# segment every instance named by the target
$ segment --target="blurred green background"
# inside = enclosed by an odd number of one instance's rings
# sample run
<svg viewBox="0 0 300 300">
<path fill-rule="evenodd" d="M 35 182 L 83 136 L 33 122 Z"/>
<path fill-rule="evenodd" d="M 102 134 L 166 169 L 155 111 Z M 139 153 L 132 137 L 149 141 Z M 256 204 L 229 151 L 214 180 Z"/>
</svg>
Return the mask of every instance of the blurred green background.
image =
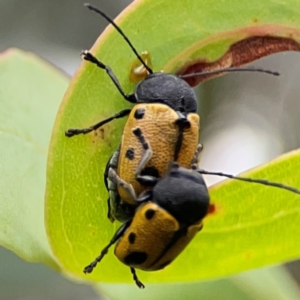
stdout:
<svg viewBox="0 0 300 300">
<path fill-rule="evenodd" d="M 280 154 L 299 147 L 300 143 L 299 118 L 299 103 L 300 87 L 298 83 L 300 75 L 300 53 L 287 52 L 273 55 L 255 62 L 254 66 L 271 69 L 281 73 L 280 78 L 256 73 L 231 74 L 203 84 L 198 89 L 200 101 L 201 131 L 201 140 L 205 147 L 202 157 L 202 168 L 236 174 L 276 157 Z M 93 14 L 83 7 L 84 1 L 72 0 L 48 1 L 22 0 L 0 0 L 0 52 L 12 46 L 37 53 L 71 76 L 81 62 L 80 53 L 82 49 L 89 49 L 107 24 L 104 20 Z M 27 300 L 44 299 L 86 299 L 91 300 L 100 298 L 91 287 L 70 282 L 43 265 L 26 263 L 5 248 L 0 248 L 0 300 L 17 299 Z M 132 1 L 126 0 L 103 1 L 95 0 L 92 3 L 100 7 L 113 18 Z M 286 266 L 297 281 L 300 282 L 300 262 L 293 262 Z M 220 178 L 207 177 L 207 183 L 212 184 Z"/>
</svg>

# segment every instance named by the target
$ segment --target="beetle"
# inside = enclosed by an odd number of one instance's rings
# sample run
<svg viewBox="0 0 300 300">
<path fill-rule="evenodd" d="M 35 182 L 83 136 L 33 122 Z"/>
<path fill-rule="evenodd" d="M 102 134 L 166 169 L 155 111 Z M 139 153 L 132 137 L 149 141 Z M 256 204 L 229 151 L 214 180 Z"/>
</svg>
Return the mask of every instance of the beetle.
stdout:
<svg viewBox="0 0 300 300">
<path fill-rule="evenodd" d="M 152 188 L 152 184 L 144 180 L 145 177 L 153 176 L 157 178 L 161 177 L 166 171 L 170 161 L 176 161 L 182 166 L 188 168 L 198 143 L 199 121 L 199 116 L 196 114 L 189 114 L 186 116 L 178 112 L 177 113 L 168 106 L 161 104 L 138 104 L 132 110 L 124 129 L 120 146 L 109 161 L 107 165 L 104 177 L 111 198 L 108 200 L 109 211 L 108 215 L 110 220 L 116 219 L 122 222 L 126 221 L 132 217 L 135 208 L 138 204 L 136 195 L 140 194 L 144 191 Z M 109 180 L 107 180 L 109 168 L 113 168 L 123 180 L 127 182 L 131 187 L 130 193 L 119 185 L 117 186 Z M 143 139 L 141 143 L 137 140 Z M 147 139 L 147 143 L 143 142 Z M 151 148 L 147 145 L 151 144 Z"/>
<path fill-rule="evenodd" d="M 142 65 L 143 71 L 140 78 L 142 79 L 136 86 L 133 94 L 126 94 L 123 90 L 111 68 L 100 61 L 88 51 L 81 53 L 84 59 L 105 70 L 125 100 L 135 104 L 134 109 L 125 109 L 108 118 L 97 123 L 87 128 L 79 129 L 69 129 L 64 133 L 68 137 L 80 134 L 86 134 L 99 128 L 112 120 L 128 116 L 124 129 L 120 146 L 109 160 L 107 164 L 104 176 L 105 185 L 109 192 L 108 207 L 108 216 L 111 221 L 115 219 L 124 222 L 132 217 L 137 204 L 133 198 L 121 188 L 108 180 L 107 175 L 110 167 L 114 168 L 123 180 L 132 185 L 134 190 L 137 195 L 150 188 L 134 173 L 138 166 L 138 162 L 141 158 L 142 148 L 136 144 L 136 140 L 132 133 L 132 128 L 139 126 L 144 132 L 146 137 L 154 149 L 142 173 L 159 177 L 166 172 L 169 161 L 176 161 L 183 167 L 188 168 L 199 140 L 199 117 L 197 113 L 197 99 L 193 89 L 182 79 L 187 77 L 235 71 L 259 71 L 277 75 L 277 73 L 260 69 L 250 69 L 232 68 L 179 76 L 172 74 L 160 72 L 153 72 L 149 66 L 149 55 L 139 55 L 130 41 L 120 28 L 105 13 L 89 4 L 85 4 L 88 8 L 98 13 L 114 26 L 128 44 Z M 146 57 L 148 64 L 144 62 Z"/>
<path fill-rule="evenodd" d="M 198 147 L 189 169 L 181 167 L 175 162 L 170 163 L 168 171 L 163 177 L 159 178 L 152 176 L 137 174 L 153 185 L 153 189 L 143 191 L 135 200 L 140 203 L 135 212 L 133 218 L 123 223 L 119 228 L 107 246 L 103 248 L 99 256 L 92 262 L 84 268 L 84 273 L 91 273 L 96 266 L 108 252 L 109 248 L 116 243 L 115 250 L 115 255 L 121 262 L 130 267 L 134 280 L 139 288 L 145 288 L 136 275 L 135 267 L 147 271 L 152 271 L 161 270 L 172 262 L 184 249 L 194 237 L 203 228 L 203 219 L 207 214 L 210 204 L 208 191 L 201 174 L 195 171 L 199 154 L 202 148 Z M 118 176 L 114 170 L 110 168 L 108 173 L 109 179 L 117 185 L 120 185 L 130 193 L 132 192 L 132 187 Z M 136 136 L 141 143 L 148 143 L 143 139 L 143 135 L 140 130 L 136 130 Z M 142 159 L 142 166 L 147 161 Z"/>
</svg>

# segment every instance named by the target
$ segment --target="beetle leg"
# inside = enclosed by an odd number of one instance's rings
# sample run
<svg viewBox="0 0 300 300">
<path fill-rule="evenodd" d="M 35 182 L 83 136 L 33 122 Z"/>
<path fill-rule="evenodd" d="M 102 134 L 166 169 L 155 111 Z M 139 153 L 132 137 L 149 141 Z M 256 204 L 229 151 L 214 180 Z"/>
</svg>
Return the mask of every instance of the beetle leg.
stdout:
<svg viewBox="0 0 300 300">
<path fill-rule="evenodd" d="M 177 111 L 176 112 L 178 116 L 178 120 L 177 118 L 176 123 L 178 126 L 178 138 L 175 146 L 174 155 L 174 161 L 176 161 L 178 160 L 178 156 L 181 149 L 183 138 L 183 133 L 184 129 L 190 127 L 191 125 L 189 121 L 186 116 L 181 113 L 183 112 Z"/>
<path fill-rule="evenodd" d="M 151 201 L 153 198 L 153 192 L 152 190 L 148 190 L 143 192 L 138 196 L 137 201 L 137 202 L 141 203 Z"/>
<path fill-rule="evenodd" d="M 197 170 L 198 166 L 199 157 L 201 152 L 202 152 L 203 148 L 203 145 L 202 144 L 198 144 L 198 145 L 193 158 L 191 162 L 191 167 L 193 170 Z"/>
<path fill-rule="evenodd" d="M 101 121 L 87 128 L 77 129 L 69 129 L 65 132 L 65 136 L 70 137 L 81 134 L 86 134 L 92 131 L 96 130 L 105 124 L 115 119 L 121 118 L 127 116 L 131 111 L 131 109 L 125 109 L 108 118 Z"/>
<path fill-rule="evenodd" d="M 98 67 L 105 70 L 108 75 L 114 84 L 117 88 L 120 93 L 124 98 L 126 100 L 132 103 L 137 103 L 137 102 L 133 93 L 129 95 L 124 92 L 116 76 L 110 67 L 106 65 L 100 61 L 93 55 L 88 51 L 86 50 L 84 51 L 82 51 L 82 58 L 85 60 L 90 62 L 94 64 Z"/>
<path fill-rule="evenodd" d="M 144 289 L 145 287 L 144 285 L 138 278 L 134 268 L 130 267 L 131 272 L 133 276 L 133 278 L 136 284 L 140 289 Z"/>
<path fill-rule="evenodd" d="M 107 214 L 107 218 L 112 222 L 116 221 L 115 220 L 111 212 L 110 198 L 108 198 L 107 201 L 108 210 Z"/>
<path fill-rule="evenodd" d="M 84 274 L 91 273 L 96 266 L 108 252 L 109 248 L 119 240 L 119 239 L 124 233 L 129 226 L 130 226 L 131 220 L 121 225 L 111 240 L 109 244 L 105 247 L 104 247 L 99 256 L 95 258 L 96 259 L 83 269 Z"/>
<path fill-rule="evenodd" d="M 145 152 L 138 165 L 136 169 L 135 176 L 137 181 L 143 184 L 152 186 L 156 184 L 158 179 L 158 178 L 155 177 L 150 175 L 141 175 L 141 173 L 143 169 L 147 164 L 150 160 L 152 156 L 152 150 L 148 142 L 145 138 L 140 128 L 139 127 L 132 130 L 134 134 L 138 139 L 142 145 L 142 146 L 145 151 Z"/>
<path fill-rule="evenodd" d="M 110 168 L 108 172 L 108 178 L 117 185 L 120 186 L 125 189 L 133 200 L 136 201 L 137 197 L 134 189 L 131 184 L 129 184 L 118 176 L 113 168 Z"/>
<path fill-rule="evenodd" d="M 109 159 L 106 165 L 104 175 L 104 182 L 107 190 L 109 191 L 109 185 L 107 180 L 108 176 L 108 172 L 110 168 L 114 168 L 112 169 L 117 170 L 118 166 L 119 155 L 120 151 L 120 145 L 117 149 Z"/>
</svg>

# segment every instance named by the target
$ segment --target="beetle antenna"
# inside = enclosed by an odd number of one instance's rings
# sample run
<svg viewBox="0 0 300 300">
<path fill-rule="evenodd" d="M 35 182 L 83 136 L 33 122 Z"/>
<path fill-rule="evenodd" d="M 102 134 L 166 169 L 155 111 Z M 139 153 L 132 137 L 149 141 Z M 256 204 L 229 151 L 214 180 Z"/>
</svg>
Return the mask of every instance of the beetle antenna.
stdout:
<svg viewBox="0 0 300 300">
<path fill-rule="evenodd" d="M 187 74 L 183 75 L 179 75 L 180 78 L 189 78 L 197 76 L 203 76 L 217 74 L 228 72 L 259 72 L 268 74 L 276 76 L 280 76 L 280 73 L 269 70 L 268 70 L 261 68 L 255 68 L 251 67 L 247 68 L 229 67 L 230 68 L 225 68 L 216 70 L 206 71 L 195 73 Z"/>
<path fill-rule="evenodd" d="M 234 179 L 248 182 L 260 184 L 268 186 L 276 187 L 282 189 L 284 189 L 297 194 L 300 194 L 300 190 L 296 188 L 286 185 L 285 185 L 281 183 L 273 182 L 266 180 L 262 179 L 258 179 L 246 178 L 223 173 L 221 172 L 212 172 L 201 169 L 196 170 L 198 173 L 206 175 L 212 175 L 226 177 L 232 179 Z"/>
<path fill-rule="evenodd" d="M 104 18 L 112 25 L 115 27 L 115 28 L 125 40 L 129 46 L 146 69 L 151 74 L 153 73 L 152 69 L 147 65 L 137 51 L 128 38 L 123 32 L 119 26 L 109 17 L 103 12 L 97 8 L 88 3 L 85 3 L 84 5 L 91 10 L 94 11 L 99 14 Z"/>
</svg>

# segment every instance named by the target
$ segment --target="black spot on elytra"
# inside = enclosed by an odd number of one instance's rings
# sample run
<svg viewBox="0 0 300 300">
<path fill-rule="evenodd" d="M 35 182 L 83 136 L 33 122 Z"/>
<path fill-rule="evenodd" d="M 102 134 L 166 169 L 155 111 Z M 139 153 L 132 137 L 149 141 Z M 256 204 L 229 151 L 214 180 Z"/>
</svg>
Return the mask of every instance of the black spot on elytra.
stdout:
<svg viewBox="0 0 300 300">
<path fill-rule="evenodd" d="M 133 160 L 134 158 L 134 149 L 133 148 L 129 148 L 126 152 L 125 157 L 129 159 L 129 160 Z"/>
<path fill-rule="evenodd" d="M 136 238 L 136 234 L 132 232 L 131 232 L 128 237 L 129 242 L 130 244 L 134 244 Z"/>
<path fill-rule="evenodd" d="M 146 219 L 151 220 L 155 213 L 155 210 L 152 209 L 148 209 L 145 213 L 145 215 Z"/>
<path fill-rule="evenodd" d="M 133 252 L 126 256 L 124 260 L 125 264 L 130 265 L 139 265 L 143 263 L 147 260 L 148 255 L 144 252 Z"/>
<path fill-rule="evenodd" d="M 137 136 L 138 137 L 142 135 L 142 132 L 140 128 L 138 127 L 136 128 L 135 128 L 132 130 L 133 134 Z"/>
<path fill-rule="evenodd" d="M 145 113 L 145 109 L 144 108 L 140 108 L 136 110 L 134 114 L 134 118 L 137 119 L 141 119 L 143 118 Z"/>
<path fill-rule="evenodd" d="M 161 264 L 158 268 L 158 270 L 163 269 L 164 268 L 172 262 L 172 260 L 168 260 L 170 261 L 167 261 Z"/>
<path fill-rule="evenodd" d="M 141 175 L 148 176 L 146 175 L 151 176 L 157 178 L 161 177 L 159 175 L 159 174 L 158 170 L 154 167 L 148 167 L 144 168 L 141 172 Z"/>
</svg>

